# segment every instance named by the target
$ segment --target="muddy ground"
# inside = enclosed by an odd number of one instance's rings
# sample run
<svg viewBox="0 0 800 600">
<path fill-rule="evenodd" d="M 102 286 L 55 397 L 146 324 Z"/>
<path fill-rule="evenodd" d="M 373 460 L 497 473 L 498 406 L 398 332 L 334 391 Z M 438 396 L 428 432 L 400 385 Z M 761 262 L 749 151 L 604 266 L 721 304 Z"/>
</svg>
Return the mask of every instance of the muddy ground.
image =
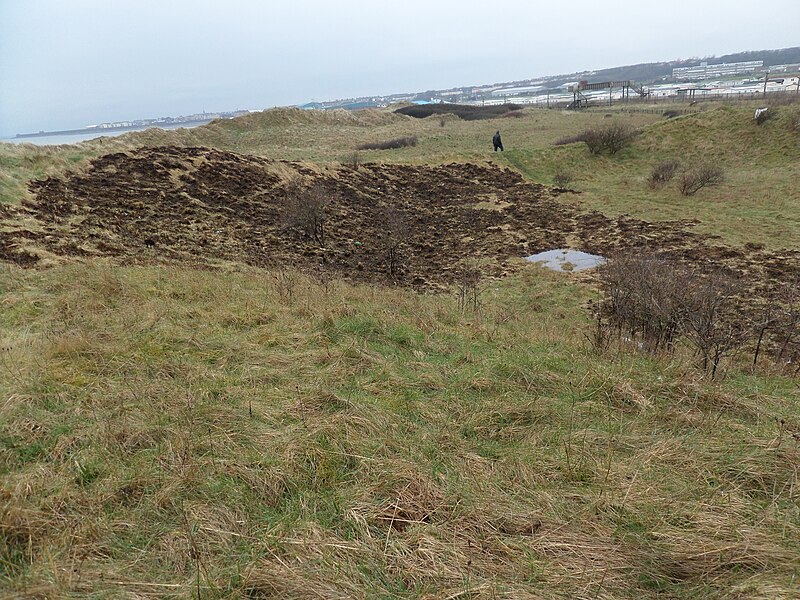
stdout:
<svg viewBox="0 0 800 600">
<path fill-rule="evenodd" d="M 31 182 L 32 199 L 18 208 L 0 207 L 0 259 L 29 266 L 78 257 L 112 257 L 120 263 L 173 263 L 208 266 L 236 263 L 268 267 L 291 266 L 330 272 L 357 281 L 395 283 L 422 289 L 440 289 L 458 280 L 466 263 L 479 263 L 485 276 L 501 276 L 526 266 L 518 258 L 542 251 L 566 246 L 605 256 L 648 248 L 692 263 L 731 269 L 746 278 L 754 292 L 800 276 L 800 252 L 769 253 L 754 247 L 732 248 L 715 239 L 692 232 L 693 222 L 679 221 L 651 223 L 625 216 L 614 218 L 578 206 L 579 195 L 527 182 L 516 172 L 489 163 L 422 166 L 371 164 L 325 168 L 198 148 L 157 147 L 107 155 L 94 160 L 83 172 Z M 297 204 L 289 201 L 291 191 L 318 184 L 326 202 L 323 245 L 297 224 Z M 396 273 L 390 273 L 390 250 L 397 248 Z"/>
</svg>

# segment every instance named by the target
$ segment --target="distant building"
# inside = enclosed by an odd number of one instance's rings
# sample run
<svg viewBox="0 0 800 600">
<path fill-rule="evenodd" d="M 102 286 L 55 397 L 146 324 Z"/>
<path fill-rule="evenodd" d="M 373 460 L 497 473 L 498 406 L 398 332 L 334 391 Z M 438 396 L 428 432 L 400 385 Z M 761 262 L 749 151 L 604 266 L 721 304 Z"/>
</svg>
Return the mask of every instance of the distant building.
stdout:
<svg viewBox="0 0 800 600">
<path fill-rule="evenodd" d="M 724 63 L 708 65 L 706 61 L 697 66 L 673 68 L 672 72 L 673 78 L 681 80 L 698 80 L 742 74 L 751 73 L 763 67 L 763 60 L 732 63 Z"/>
<path fill-rule="evenodd" d="M 543 86 L 528 86 L 524 87 L 504 88 L 497 89 L 491 92 L 492 96 L 495 97 L 514 96 L 533 93 L 540 91 Z"/>
</svg>

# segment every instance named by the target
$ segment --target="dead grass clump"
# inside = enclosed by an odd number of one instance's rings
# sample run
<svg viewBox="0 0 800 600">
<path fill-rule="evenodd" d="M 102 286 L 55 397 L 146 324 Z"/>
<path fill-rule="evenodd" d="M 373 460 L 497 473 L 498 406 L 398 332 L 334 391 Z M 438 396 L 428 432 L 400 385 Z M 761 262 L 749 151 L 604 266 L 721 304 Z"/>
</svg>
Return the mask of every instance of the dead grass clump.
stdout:
<svg viewBox="0 0 800 600">
<path fill-rule="evenodd" d="M 699 535 L 690 535 L 676 530 L 664 531 L 657 530 L 651 533 L 663 550 L 657 562 L 658 570 L 670 581 L 698 584 L 705 581 L 718 579 L 731 574 L 753 574 L 779 568 L 797 568 L 800 564 L 797 555 L 777 544 L 771 538 L 744 525 L 738 525 L 735 537 L 707 537 Z"/>
<path fill-rule="evenodd" d="M 397 149 L 407 147 L 413 147 L 417 145 L 418 141 L 417 136 L 407 136 L 380 142 L 373 142 L 360 144 L 357 148 L 359 150 L 380 150 Z"/>
<path fill-rule="evenodd" d="M 384 532 L 391 531 L 401 532 L 415 525 L 427 525 L 452 512 L 452 506 L 446 502 L 444 494 L 432 480 L 419 472 L 415 466 L 409 463 L 394 463 L 385 472 L 385 478 L 377 482 L 367 490 L 364 499 L 352 506 L 349 512 L 350 517 L 356 522 Z"/>
<path fill-rule="evenodd" d="M 560 146 L 575 143 L 584 142 L 585 138 L 583 133 L 567 136 L 558 139 L 552 143 L 556 146 Z"/>
</svg>

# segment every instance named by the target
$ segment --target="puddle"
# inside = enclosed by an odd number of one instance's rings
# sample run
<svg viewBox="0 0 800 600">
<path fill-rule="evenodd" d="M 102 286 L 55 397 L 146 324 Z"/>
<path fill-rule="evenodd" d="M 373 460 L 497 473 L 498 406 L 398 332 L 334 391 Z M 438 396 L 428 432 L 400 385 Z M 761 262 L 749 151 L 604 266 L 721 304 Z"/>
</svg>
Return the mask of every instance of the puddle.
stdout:
<svg viewBox="0 0 800 600">
<path fill-rule="evenodd" d="M 570 249 L 554 249 L 525 257 L 525 260 L 541 264 L 547 268 L 557 271 L 579 271 L 594 267 L 604 263 L 605 259 L 604 257 Z"/>
</svg>

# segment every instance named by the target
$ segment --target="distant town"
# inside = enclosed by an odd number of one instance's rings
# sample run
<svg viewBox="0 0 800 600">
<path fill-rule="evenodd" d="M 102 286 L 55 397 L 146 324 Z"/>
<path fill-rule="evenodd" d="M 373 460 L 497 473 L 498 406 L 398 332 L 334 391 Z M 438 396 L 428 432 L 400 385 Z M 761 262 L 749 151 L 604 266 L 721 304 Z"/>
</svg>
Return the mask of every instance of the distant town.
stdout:
<svg viewBox="0 0 800 600">
<path fill-rule="evenodd" d="M 386 106 L 400 102 L 427 103 L 449 103 L 486 105 L 507 103 L 578 107 L 630 98 L 631 91 L 635 97 L 653 100 L 686 98 L 692 100 L 708 97 L 744 98 L 772 92 L 789 92 L 800 93 L 800 48 L 796 48 L 797 63 L 768 64 L 764 59 L 734 62 L 716 62 L 705 60 L 690 65 L 669 67 L 670 63 L 654 63 L 594 71 L 590 71 L 475 87 L 463 87 L 417 93 L 342 99 L 328 102 L 313 102 L 302 105 L 302 108 L 330 109 L 334 108 L 355 109 Z"/>
<path fill-rule="evenodd" d="M 661 99 L 746 98 L 774 92 L 800 93 L 800 47 L 786 49 L 744 52 L 706 60 L 695 59 L 642 64 L 478 86 L 468 86 L 440 90 L 349 98 L 302 104 L 299 109 L 343 109 L 352 110 L 381 107 L 404 102 L 421 104 L 432 103 L 451 103 L 485 105 L 508 103 L 542 105 L 557 107 L 579 108 L 634 98 L 656 101 Z M 204 112 L 190 115 L 103 123 L 71 130 L 16 134 L 17 138 L 62 135 L 102 133 L 158 127 L 193 126 L 207 123 L 217 119 L 228 119 L 258 111 L 237 110 L 228 112 Z"/>
<path fill-rule="evenodd" d="M 60 135 L 89 134 L 96 132 L 100 135 L 107 132 L 138 130 L 150 127 L 170 127 L 184 125 L 193 126 L 208 123 L 216 119 L 228 119 L 244 115 L 250 112 L 246 110 L 238 110 L 227 112 L 215 112 L 209 113 L 205 112 L 189 115 L 173 117 L 163 117 L 148 119 L 142 119 L 125 121 L 109 122 L 93 125 L 88 125 L 82 128 L 56 131 L 43 131 L 31 133 L 16 134 L 15 138 L 25 138 Z"/>
</svg>

